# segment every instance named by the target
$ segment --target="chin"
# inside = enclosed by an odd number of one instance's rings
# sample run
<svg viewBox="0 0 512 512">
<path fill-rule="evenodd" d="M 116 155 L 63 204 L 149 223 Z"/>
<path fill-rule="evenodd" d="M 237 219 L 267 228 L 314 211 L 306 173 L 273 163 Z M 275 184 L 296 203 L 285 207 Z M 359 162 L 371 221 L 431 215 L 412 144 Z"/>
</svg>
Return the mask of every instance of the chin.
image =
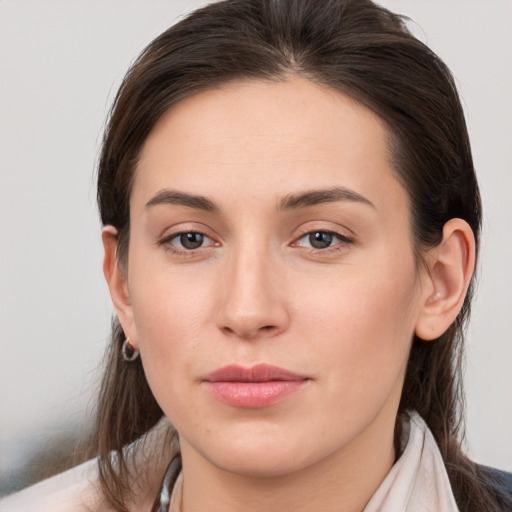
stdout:
<svg viewBox="0 0 512 512">
<path fill-rule="evenodd" d="M 203 442 L 195 445 L 195 451 L 199 453 L 214 466 L 226 472 L 250 478 L 274 478 L 283 477 L 313 465 L 327 455 L 320 447 L 310 446 L 312 436 L 302 432 L 293 433 L 288 430 L 276 431 L 276 425 L 258 429 L 253 428 L 242 431 L 238 429 L 232 430 L 228 429 L 220 436 L 216 435 L 214 440 L 207 445 Z"/>
<path fill-rule="evenodd" d="M 256 453 L 254 449 L 249 451 L 225 453 L 211 461 L 218 468 L 237 475 L 248 478 L 267 479 L 265 478 L 273 479 L 287 476 L 303 469 L 309 465 L 306 461 L 302 461 L 291 458 L 290 453 L 263 450 Z"/>
</svg>

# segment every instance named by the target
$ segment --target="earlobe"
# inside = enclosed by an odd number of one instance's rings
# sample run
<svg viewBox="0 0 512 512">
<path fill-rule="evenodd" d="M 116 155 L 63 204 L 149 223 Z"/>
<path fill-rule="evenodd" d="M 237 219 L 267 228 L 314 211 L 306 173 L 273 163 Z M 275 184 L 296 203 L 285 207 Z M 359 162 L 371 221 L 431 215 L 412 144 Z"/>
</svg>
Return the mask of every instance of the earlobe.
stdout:
<svg viewBox="0 0 512 512">
<path fill-rule="evenodd" d="M 135 343 L 136 337 L 133 321 L 133 316 L 126 274 L 119 267 L 117 256 L 117 242 L 118 234 L 115 227 L 108 225 L 103 228 L 102 233 L 102 239 L 104 250 L 103 272 L 109 289 L 113 304 L 120 322 L 126 335 Z"/>
<path fill-rule="evenodd" d="M 434 340 L 443 334 L 454 321 L 461 309 L 474 271 L 475 263 L 475 241 L 472 229 L 464 220 L 456 218 L 447 222 L 443 229 L 443 238 L 440 244 L 427 253 L 428 276 L 429 286 L 425 287 L 426 293 L 416 325 L 415 332 L 418 337 L 424 340 Z"/>
</svg>

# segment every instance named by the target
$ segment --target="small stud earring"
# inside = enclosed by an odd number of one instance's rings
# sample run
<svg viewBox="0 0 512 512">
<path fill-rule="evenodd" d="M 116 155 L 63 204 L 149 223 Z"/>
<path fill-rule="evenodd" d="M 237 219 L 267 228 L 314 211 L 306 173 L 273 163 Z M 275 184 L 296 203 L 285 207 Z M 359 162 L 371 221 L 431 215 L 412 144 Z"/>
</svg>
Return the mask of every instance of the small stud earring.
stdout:
<svg viewBox="0 0 512 512">
<path fill-rule="evenodd" d="M 123 343 L 121 351 L 123 358 L 125 361 L 130 362 L 134 361 L 138 358 L 139 354 L 139 350 L 131 344 L 129 338 L 126 338 L 124 342 Z"/>
</svg>

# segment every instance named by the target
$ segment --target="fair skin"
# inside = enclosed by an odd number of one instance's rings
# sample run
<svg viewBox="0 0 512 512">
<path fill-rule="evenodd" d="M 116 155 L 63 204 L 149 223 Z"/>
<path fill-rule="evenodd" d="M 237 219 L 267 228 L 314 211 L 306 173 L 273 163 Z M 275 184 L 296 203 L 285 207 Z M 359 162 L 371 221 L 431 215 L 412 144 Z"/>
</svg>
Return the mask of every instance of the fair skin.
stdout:
<svg viewBox="0 0 512 512">
<path fill-rule="evenodd" d="M 425 253 L 425 265 L 418 265 L 414 257 L 408 194 L 397 180 L 389 160 L 385 126 L 374 113 L 339 93 L 296 77 L 279 82 L 239 82 L 193 96 L 179 103 L 159 120 L 142 149 L 130 199 L 130 243 L 126 265 L 116 265 L 116 229 L 104 228 L 105 273 L 116 310 L 126 335 L 139 348 L 147 378 L 156 399 L 179 433 L 184 468 L 183 512 L 276 511 L 361 511 L 394 463 L 393 431 L 413 333 L 428 341 L 446 331 L 460 309 L 474 266 L 474 242 L 470 227 L 458 218 L 446 224 L 441 245 Z M 274 365 L 300 376 L 300 383 L 272 402 L 265 394 L 252 403 L 222 400 L 207 380 L 213 371 L 234 364 L 246 369 L 262 364 Z"/>
</svg>

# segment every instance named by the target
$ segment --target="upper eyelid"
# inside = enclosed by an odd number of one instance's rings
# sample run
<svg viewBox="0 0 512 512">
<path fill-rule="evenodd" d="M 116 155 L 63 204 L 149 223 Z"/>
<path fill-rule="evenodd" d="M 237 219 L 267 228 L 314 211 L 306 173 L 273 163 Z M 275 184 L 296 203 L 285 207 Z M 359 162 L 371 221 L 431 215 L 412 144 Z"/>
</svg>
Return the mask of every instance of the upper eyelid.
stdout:
<svg viewBox="0 0 512 512">
<path fill-rule="evenodd" d="M 349 237 L 355 237 L 356 233 L 350 226 L 354 222 L 349 218 L 336 216 L 336 217 L 315 214 L 313 218 L 307 219 L 302 218 L 295 228 L 295 231 L 306 233 L 314 231 L 326 231 L 340 234 Z"/>
<path fill-rule="evenodd" d="M 355 233 L 351 229 L 344 227 L 334 227 L 308 226 L 304 227 L 302 226 L 297 230 L 299 235 L 296 235 L 294 239 L 297 240 L 306 235 L 316 232 L 324 232 L 333 234 L 347 240 L 354 241 L 356 237 Z"/>
<path fill-rule="evenodd" d="M 338 236 L 342 238 L 352 238 L 349 236 L 339 231 L 340 230 L 321 228 L 314 228 L 312 229 L 308 229 L 302 232 L 299 236 L 302 237 L 309 234 L 318 232 L 329 233 Z"/>
<path fill-rule="evenodd" d="M 168 239 L 181 234 L 195 232 L 193 233 L 198 233 L 208 237 L 213 238 L 211 231 L 208 227 L 201 224 L 197 228 L 198 224 L 194 222 L 189 223 L 180 223 L 172 226 L 168 226 L 161 230 L 158 236 L 158 240 Z"/>
</svg>

